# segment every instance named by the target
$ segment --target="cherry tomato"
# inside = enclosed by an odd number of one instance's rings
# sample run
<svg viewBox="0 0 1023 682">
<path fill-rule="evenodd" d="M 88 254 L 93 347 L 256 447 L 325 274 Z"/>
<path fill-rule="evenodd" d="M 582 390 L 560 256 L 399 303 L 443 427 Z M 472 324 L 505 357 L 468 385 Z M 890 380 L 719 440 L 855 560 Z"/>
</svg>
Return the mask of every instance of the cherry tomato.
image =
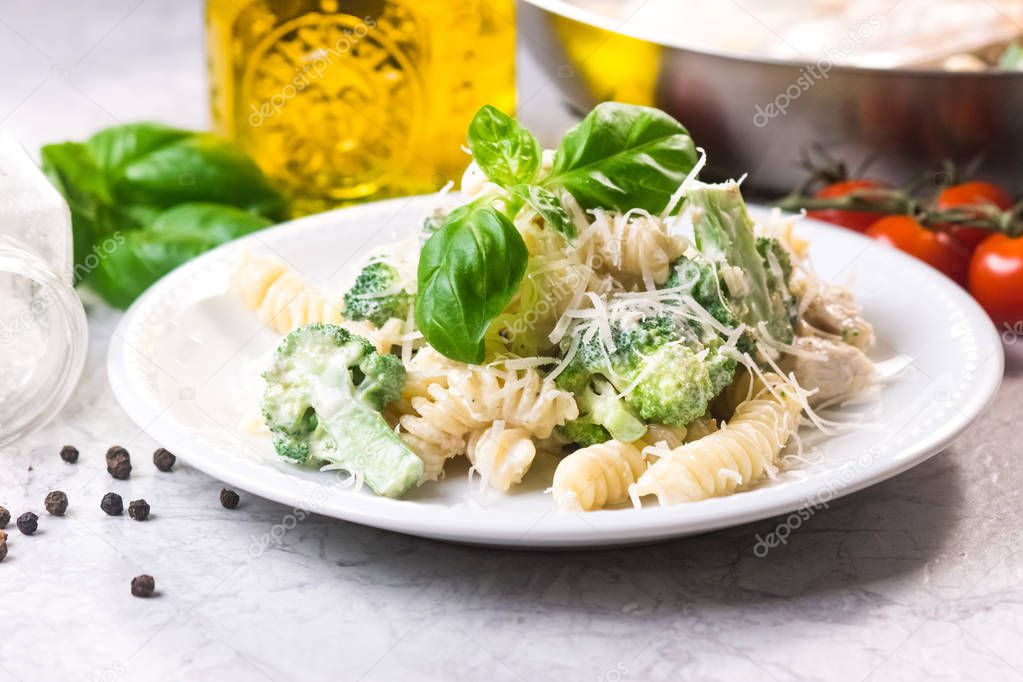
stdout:
<svg viewBox="0 0 1023 682">
<path fill-rule="evenodd" d="M 884 214 L 853 211 L 838 209 L 821 209 L 823 210 L 808 211 L 808 217 L 839 225 L 860 232 L 864 232 Z M 882 182 L 866 179 L 854 179 L 831 184 L 823 188 L 816 193 L 816 198 L 830 199 L 841 198 L 856 190 L 885 188 L 888 186 Z"/>
<path fill-rule="evenodd" d="M 992 204 L 1003 210 L 1009 209 L 1013 203 L 1013 199 L 997 186 L 986 182 L 974 181 L 951 186 L 943 190 L 938 197 L 936 204 L 939 210 L 946 210 L 966 206 Z M 978 228 L 964 227 L 947 223 L 938 228 L 946 232 L 972 252 L 981 242 L 992 235 L 991 231 Z"/>
<path fill-rule="evenodd" d="M 966 286 L 970 254 L 964 247 L 945 233 L 927 230 L 916 220 L 910 216 L 892 215 L 878 220 L 866 231 L 867 235 L 892 246 L 919 259 L 935 268 L 961 285 Z"/>
<path fill-rule="evenodd" d="M 1023 238 L 1013 238 L 1000 234 L 993 234 L 983 241 L 973 254 L 969 269 L 969 291 L 997 325 L 1008 325 L 1013 328 L 1023 320 Z"/>
</svg>

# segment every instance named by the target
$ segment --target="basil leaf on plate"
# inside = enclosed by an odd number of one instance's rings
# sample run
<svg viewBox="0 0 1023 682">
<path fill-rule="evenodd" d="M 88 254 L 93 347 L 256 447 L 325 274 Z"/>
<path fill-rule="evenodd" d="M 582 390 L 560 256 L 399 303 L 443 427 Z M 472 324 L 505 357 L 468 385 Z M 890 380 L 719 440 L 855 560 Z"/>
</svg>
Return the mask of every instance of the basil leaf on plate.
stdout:
<svg viewBox="0 0 1023 682">
<path fill-rule="evenodd" d="M 584 208 L 603 208 L 621 211 L 640 208 L 652 213 L 661 212 L 698 160 L 694 144 L 686 129 L 668 114 L 653 108 L 609 102 L 597 106 L 576 126 L 564 136 L 556 152 L 552 172 L 542 183 L 546 186 L 564 186 Z"/>
<path fill-rule="evenodd" d="M 271 221 L 264 217 L 234 207 L 216 204 L 196 203 L 176 206 L 156 215 L 148 225 L 138 230 L 116 234 L 111 240 L 111 249 L 99 251 L 99 263 L 90 285 L 109 303 L 118 307 L 127 307 L 144 291 L 161 277 L 180 265 L 221 244 L 270 225 Z"/>
<path fill-rule="evenodd" d="M 541 163 L 541 149 L 534 136 L 516 120 L 490 105 L 485 105 L 476 114 L 468 127 L 468 141 L 472 155 L 486 176 L 493 182 L 508 189 L 519 183 L 529 183 L 537 176 Z"/>
<path fill-rule="evenodd" d="M 460 207 L 448 215 L 440 229 L 427 240 L 422 249 L 418 267 L 418 289 L 415 306 L 416 323 L 426 339 L 437 351 L 450 358 L 469 363 L 482 363 L 485 351 L 483 338 L 489 325 L 503 310 L 517 290 L 525 271 L 528 255 L 525 243 L 509 218 L 485 201 Z"/>
<path fill-rule="evenodd" d="M 555 193 L 543 187 L 536 185 L 518 185 L 513 188 L 513 194 L 521 198 L 554 229 L 569 239 L 574 239 L 577 235 L 576 226 L 568 213 Z"/>
</svg>

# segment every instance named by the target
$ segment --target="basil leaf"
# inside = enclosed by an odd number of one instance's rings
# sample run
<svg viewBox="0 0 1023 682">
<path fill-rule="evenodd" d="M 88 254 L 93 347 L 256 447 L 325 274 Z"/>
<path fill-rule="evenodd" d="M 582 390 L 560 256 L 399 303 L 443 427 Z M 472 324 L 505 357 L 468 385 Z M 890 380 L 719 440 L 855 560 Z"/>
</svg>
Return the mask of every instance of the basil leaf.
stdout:
<svg viewBox="0 0 1023 682">
<path fill-rule="evenodd" d="M 574 239 L 577 235 L 576 225 L 554 192 L 537 185 L 517 185 L 513 190 L 513 194 L 521 198 L 553 228 L 567 238 Z"/>
<path fill-rule="evenodd" d="M 662 212 L 671 197 L 697 162 L 697 154 L 693 142 L 686 129 L 672 117 L 657 109 L 605 101 L 597 106 L 575 127 L 565 135 L 556 151 L 552 173 L 544 182 L 545 186 L 564 186 L 584 208 L 604 208 L 622 211 L 638 208 L 654 213 Z"/>
<path fill-rule="evenodd" d="M 108 232 L 99 215 L 102 209 L 101 200 L 108 195 L 103 176 L 99 171 L 86 145 L 74 141 L 60 144 L 45 145 L 41 150 L 42 169 L 56 189 L 63 195 L 69 205 L 72 221 L 74 263 L 82 263 L 91 251 L 92 245 L 104 238 Z M 76 269 L 75 278 L 77 283 L 86 273 Z"/>
<path fill-rule="evenodd" d="M 442 227 L 427 240 L 422 249 L 418 267 L 418 290 L 415 307 L 416 322 L 428 342 L 438 351 L 451 359 L 478 364 L 484 360 L 485 351 L 483 337 L 490 324 L 503 310 L 517 290 L 525 271 L 528 255 L 526 246 L 510 219 L 487 203 L 479 202 L 460 207 L 447 216 Z"/>
<path fill-rule="evenodd" d="M 219 137 L 208 134 L 196 134 L 160 147 L 125 164 L 110 180 L 115 198 L 125 202 L 165 207 L 188 202 L 209 202 L 226 204 L 256 211 L 272 218 L 282 218 L 284 211 L 284 199 L 270 184 L 257 165 L 241 150 Z"/>
<path fill-rule="evenodd" d="M 115 174 L 131 162 L 167 145 L 194 135 L 192 132 L 149 122 L 140 122 L 107 128 L 95 134 L 85 143 L 97 167 L 105 173 Z"/>
<path fill-rule="evenodd" d="M 510 188 L 519 183 L 530 183 L 536 176 L 541 164 L 541 149 L 534 136 L 516 120 L 490 105 L 485 105 L 476 114 L 468 127 L 468 143 L 474 158 L 486 176 L 493 182 L 505 188 Z"/>
<path fill-rule="evenodd" d="M 91 285 L 109 304 L 122 308 L 127 307 L 144 291 L 161 277 L 180 265 L 221 244 L 270 225 L 271 221 L 266 218 L 234 207 L 216 204 L 197 203 L 180 205 L 157 214 L 147 226 L 135 231 L 115 234 L 97 253 L 99 261 Z"/>
</svg>

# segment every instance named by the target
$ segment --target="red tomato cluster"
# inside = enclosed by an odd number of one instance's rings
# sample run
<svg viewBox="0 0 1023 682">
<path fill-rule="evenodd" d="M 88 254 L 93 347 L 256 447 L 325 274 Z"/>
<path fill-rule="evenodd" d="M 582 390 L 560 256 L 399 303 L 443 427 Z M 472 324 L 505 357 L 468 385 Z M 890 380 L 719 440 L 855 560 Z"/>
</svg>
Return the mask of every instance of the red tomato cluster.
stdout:
<svg viewBox="0 0 1023 682">
<path fill-rule="evenodd" d="M 807 212 L 810 217 L 840 225 L 866 234 L 914 256 L 937 269 L 967 289 L 998 325 L 1014 325 L 1023 320 L 1023 238 L 1013 238 L 986 230 L 947 224 L 929 230 L 909 215 L 883 215 L 834 209 Z M 974 181 L 948 187 L 937 197 L 936 206 L 940 211 L 982 205 L 992 205 L 1007 211 L 1013 204 L 1012 198 L 997 186 L 990 183 Z M 883 183 L 862 179 L 845 181 L 826 186 L 815 195 L 819 198 L 838 198 L 857 190 L 887 187 Z"/>
</svg>

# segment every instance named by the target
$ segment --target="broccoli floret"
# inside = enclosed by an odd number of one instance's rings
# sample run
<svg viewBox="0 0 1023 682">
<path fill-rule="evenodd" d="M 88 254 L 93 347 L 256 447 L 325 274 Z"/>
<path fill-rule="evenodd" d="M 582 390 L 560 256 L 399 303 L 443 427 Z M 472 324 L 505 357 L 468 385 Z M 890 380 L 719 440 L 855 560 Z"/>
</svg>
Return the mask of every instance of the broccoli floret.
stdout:
<svg viewBox="0 0 1023 682">
<path fill-rule="evenodd" d="M 684 343 L 681 336 L 668 333 L 670 327 L 659 320 L 643 320 L 639 326 L 639 333 L 624 337 L 634 339 L 631 344 L 622 344 L 611 360 L 619 382 L 633 387 L 624 400 L 644 419 L 672 425 L 683 426 L 704 414 L 710 402 L 728 383 L 736 370 L 736 361 L 722 355 L 714 348 L 695 351 Z"/>
<path fill-rule="evenodd" d="M 576 419 L 568 422 L 562 426 L 558 427 L 560 434 L 572 442 L 582 447 L 587 447 L 609 441 L 613 438 L 608 431 L 602 426 L 586 419 Z"/>
<path fill-rule="evenodd" d="M 562 434 L 583 446 L 607 441 L 612 437 L 623 442 L 631 442 L 640 438 L 645 434 L 646 426 L 633 409 L 617 396 L 617 391 L 612 383 L 605 378 L 610 372 L 605 355 L 597 338 L 582 341 L 571 361 L 555 380 L 558 386 L 573 393 L 580 412 L 580 417 L 567 425 Z"/>
<path fill-rule="evenodd" d="M 711 400 L 730 382 L 737 363 L 718 352 L 719 340 L 713 339 L 708 347 L 694 340 L 686 322 L 667 315 L 646 316 L 627 326 L 616 322 L 612 324 L 613 352 L 606 353 L 597 337 L 580 342 L 577 353 L 556 380 L 560 386 L 575 393 L 582 421 L 602 425 L 618 440 L 630 442 L 643 436 L 643 420 L 674 425 L 685 425 L 704 414 Z M 624 400 L 617 393 L 628 390 Z"/>
<path fill-rule="evenodd" d="M 722 278 L 727 283 L 724 288 L 730 309 L 737 319 L 754 330 L 762 322 L 772 338 L 787 343 L 791 342 L 794 334 L 790 312 L 791 297 L 784 283 L 771 276 L 762 254 L 758 251 L 752 223 L 737 183 L 731 182 L 715 185 L 696 183 L 686 192 L 686 198 L 693 210 L 694 235 L 697 247 L 702 255 L 717 267 L 719 274 L 727 267 L 733 276 Z M 739 281 L 739 290 L 730 291 L 727 282 Z"/>
<path fill-rule="evenodd" d="M 344 317 L 353 320 L 367 320 L 380 328 L 389 318 L 406 319 L 412 297 L 402 286 L 400 274 L 397 268 L 383 260 L 374 260 L 367 265 L 357 277 L 352 287 L 344 296 Z"/>
<path fill-rule="evenodd" d="M 668 280 L 659 288 L 664 289 L 675 289 L 684 284 L 691 287 L 690 292 L 696 302 L 709 312 L 713 318 L 725 326 L 734 327 L 739 323 L 727 304 L 716 269 L 711 263 L 699 257 L 689 258 L 682 256 L 673 263 L 672 273 Z"/>
<path fill-rule="evenodd" d="M 379 495 L 398 498 L 417 483 L 423 471 L 422 461 L 401 440 L 381 416 L 380 411 L 385 404 L 399 397 L 405 381 L 405 369 L 398 358 L 377 353 L 369 341 L 335 325 L 309 324 L 292 331 L 278 347 L 272 364 L 263 375 L 266 383 L 262 406 L 264 419 L 273 436 L 275 449 L 282 458 L 296 463 L 314 465 L 325 463 L 338 464 L 354 475 L 359 476 Z"/>
<path fill-rule="evenodd" d="M 766 237 L 762 236 L 757 238 L 756 243 L 756 248 L 768 269 L 768 272 L 773 272 L 772 261 L 777 263 L 782 272 L 783 283 L 787 283 L 792 274 L 793 268 L 791 256 L 778 239 L 773 237 Z"/>
</svg>

